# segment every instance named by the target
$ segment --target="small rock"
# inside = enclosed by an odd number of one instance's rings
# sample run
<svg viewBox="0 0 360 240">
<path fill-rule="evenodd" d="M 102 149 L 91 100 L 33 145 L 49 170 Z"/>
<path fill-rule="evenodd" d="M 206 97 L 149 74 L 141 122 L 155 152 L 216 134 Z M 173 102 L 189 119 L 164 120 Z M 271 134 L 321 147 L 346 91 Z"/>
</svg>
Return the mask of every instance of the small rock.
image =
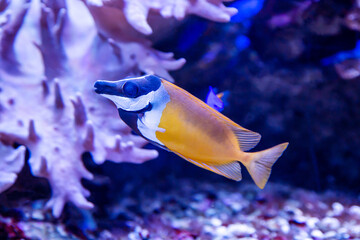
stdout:
<svg viewBox="0 0 360 240">
<path fill-rule="evenodd" d="M 222 221 L 220 219 L 213 217 L 215 218 L 211 218 L 210 220 L 210 224 L 217 227 L 222 225 Z"/>
<path fill-rule="evenodd" d="M 31 218 L 31 213 L 29 212 L 25 212 L 24 215 L 24 220 L 27 220 Z"/>
<path fill-rule="evenodd" d="M 324 235 L 320 230 L 316 229 L 312 231 L 311 232 L 311 237 L 315 238 L 316 239 L 323 239 Z"/>
<path fill-rule="evenodd" d="M 276 232 L 280 230 L 281 232 L 285 234 L 289 233 L 290 229 L 290 225 L 287 220 L 283 218 L 277 217 L 278 218 L 271 219 L 268 221 L 267 222 L 267 226 L 268 230 L 272 232 Z"/>
<path fill-rule="evenodd" d="M 339 216 L 343 213 L 344 209 L 344 207 L 341 203 L 337 202 L 334 202 L 332 205 L 332 210 L 330 212 L 329 211 L 327 215 L 330 216 Z"/>
<path fill-rule="evenodd" d="M 359 218 L 360 218 L 360 206 L 354 205 L 355 206 L 351 206 L 349 209 L 349 213 L 353 216 Z"/>
<path fill-rule="evenodd" d="M 331 217 L 326 217 L 320 221 L 318 225 L 319 229 L 323 231 L 336 230 L 340 227 L 340 223 L 338 219 Z"/>
<path fill-rule="evenodd" d="M 348 232 L 349 230 L 347 228 L 343 227 L 339 228 L 337 231 L 337 235 L 338 239 L 343 239 L 341 240 L 348 239 L 350 238 L 350 236 Z"/>
<path fill-rule="evenodd" d="M 325 203 L 320 201 L 320 203 L 319 201 L 317 205 L 319 206 L 315 207 L 321 210 L 327 210 L 328 209 L 328 205 Z"/>
<path fill-rule="evenodd" d="M 278 229 L 278 225 L 276 219 L 271 219 L 266 222 L 267 223 L 267 227 L 270 232 L 276 232 Z"/>
<path fill-rule="evenodd" d="M 279 227 L 282 233 L 286 234 L 290 232 L 290 225 L 287 220 L 283 219 L 284 218 L 280 218 L 276 221 L 278 221 Z"/>
<path fill-rule="evenodd" d="M 303 230 L 299 230 L 294 237 L 294 240 L 309 240 L 307 239 L 311 240 L 311 238 L 309 238 L 309 234 L 305 231 Z"/>
<path fill-rule="evenodd" d="M 215 231 L 216 235 L 221 236 L 226 236 L 228 232 L 226 227 L 225 226 L 221 226 L 215 229 L 217 230 Z"/>
<path fill-rule="evenodd" d="M 203 228 L 204 233 L 207 233 L 212 234 L 214 231 L 213 227 L 209 226 L 210 225 L 205 225 Z"/>
<path fill-rule="evenodd" d="M 171 223 L 172 225 L 172 227 L 176 228 L 185 229 L 189 228 L 191 220 L 189 219 L 183 218 L 185 219 L 175 219 L 177 218 L 173 219 Z"/>
<path fill-rule="evenodd" d="M 56 231 L 59 235 L 63 237 L 67 237 L 68 235 L 66 231 L 62 225 L 58 225 L 57 227 L 56 225 Z"/>
<path fill-rule="evenodd" d="M 341 233 L 339 234 L 338 235 L 338 239 L 345 240 L 345 239 L 349 239 L 350 237 L 351 236 L 347 233 Z"/>
<path fill-rule="evenodd" d="M 330 232 L 326 232 L 323 236 L 324 239 L 331 239 L 336 238 L 334 237 L 338 234 L 334 231 L 328 231 Z"/>
<path fill-rule="evenodd" d="M 248 236 L 255 233 L 257 231 L 251 226 L 246 224 L 236 223 L 235 224 L 231 224 L 227 227 L 227 231 L 231 234 L 235 236 Z"/>
<path fill-rule="evenodd" d="M 127 239 L 130 240 L 139 240 L 138 233 L 132 232 L 128 234 Z"/>
<path fill-rule="evenodd" d="M 295 216 L 290 220 L 289 221 L 290 224 L 295 224 L 296 226 L 303 227 L 306 225 L 306 219 L 307 221 L 306 217 L 300 215 L 296 215 L 298 216 Z"/>
<path fill-rule="evenodd" d="M 204 200 L 205 199 L 205 195 L 201 193 L 196 193 L 198 194 L 193 195 L 194 200 L 199 202 Z"/>
<path fill-rule="evenodd" d="M 349 229 L 349 233 L 355 236 L 356 237 L 360 238 L 360 225 L 353 225 L 355 226 L 351 226 Z"/>
<path fill-rule="evenodd" d="M 307 209 L 312 210 L 314 209 L 314 205 L 311 203 L 306 203 L 305 206 Z"/>
<path fill-rule="evenodd" d="M 114 239 L 114 237 L 110 231 L 106 230 L 105 230 L 101 232 L 99 238 L 99 239 L 106 240 L 110 240 Z"/>
<path fill-rule="evenodd" d="M 38 210 L 34 210 L 32 213 L 32 219 L 41 221 L 45 219 L 45 218 L 42 211 Z"/>
<path fill-rule="evenodd" d="M 307 227 L 311 228 L 309 229 L 314 229 L 318 223 L 319 221 L 319 219 L 315 217 L 308 217 L 310 218 L 306 219 L 306 223 Z"/>
<path fill-rule="evenodd" d="M 303 212 L 298 208 L 291 206 L 288 205 L 284 207 L 284 211 L 291 216 L 299 216 L 303 215 Z"/>
<path fill-rule="evenodd" d="M 346 228 L 342 227 L 338 229 L 337 232 L 339 234 L 347 233 L 348 231 Z"/>
<path fill-rule="evenodd" d="M 216 215 L 217 212 L 216 211 L 214 208 L 208 208 L 205 212 L 205 216 L 207 217 L 211 217 L 215 215 Z"/>
<path fill-rule="evenodd" d="M 231 207 L 233 211 L 238 212 L 242 210 L 243 209 L 243 205 L 239 203 L 235 203 L 237 202 L 233 203 L 232 202 Z"/>
</svg>

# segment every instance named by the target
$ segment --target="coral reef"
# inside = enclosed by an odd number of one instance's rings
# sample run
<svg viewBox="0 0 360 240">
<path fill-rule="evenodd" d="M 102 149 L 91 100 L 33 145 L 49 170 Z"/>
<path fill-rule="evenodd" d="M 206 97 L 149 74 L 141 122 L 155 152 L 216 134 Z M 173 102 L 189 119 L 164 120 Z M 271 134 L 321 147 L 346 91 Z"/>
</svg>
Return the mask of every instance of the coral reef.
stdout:
<svg viewBox="0 0 360 240">
<path fill-rule="evenodd" d="M 21 146 L 16 149 L 12 148 L 13 147 L 6 146 L 0 143 L 0 155 L 2 159 L 2 161 L 0 161 L 0 192 L 2 192 L 8 188 L 16 181 L 17 177 L 17 173 L 19 173 L 22 168 L 24 164 L 25 158 L 25 152 L 26 150 L 24 146 Z"/>
<path fill-rule="evenodd" d="M 6 1 L 1 0 L 0 5 L 0 55 L 0 142 L 9 145 L 16 143 L 27 147 L 30 152 L 29 164 L 33 175 L 48 179 L 52 190 L 52 196 L 47 205 L 52 208 L 54 216 L 59 217 L 66 202 L 72 202 L 78 207 L 88 209 L 94 205 L 86 199 L 90 193 L 81 185 L 81 178 L 92 179 L 92 175 L 83 165 L 81 157 L 84 152 L 90 152 L 98 165 L 105 161 L 141 163 L 159 156 L 156 150 L 141 149 L 147 142 L 141 138 L 131 134 L 131 130 L 119 119 L 115 108 L 111 107 L 111 103 L 94 94 L 92 88 L 94 81 L 101 78 L 117 79 L 143 72 L 156 74 L 169 78 L 168 70 L 177 70 L 185 63 L 185 59 L 173 60 L 173 53 L 165 53 L 153 49 L 150 42 L 140 33 L 149 34 L 153 32 L 146 21 L 150 9 L 157 9 L 162 16 L 181 19 L 187 14 L 194 14 L 218 21 L 228 21 L 237 10 L 223 6 L 221 1 L 185 1 L 180 6 L 177 1 L 87 1 L 83 2 L 59 0 L 55 1 L 32 1 L 28 0 Z M 1 165 L 11 163 L 14 167 L 7 169 L 8 177 L 0 186 L 1 190 L 7 189 L 16 178 L 15 174 L 23 165 L 24 147 L 20 147 L 16 150 L 1 147 L 1 152 L 5 151 L 9 154 L 1 155 Z"/>
</svg>

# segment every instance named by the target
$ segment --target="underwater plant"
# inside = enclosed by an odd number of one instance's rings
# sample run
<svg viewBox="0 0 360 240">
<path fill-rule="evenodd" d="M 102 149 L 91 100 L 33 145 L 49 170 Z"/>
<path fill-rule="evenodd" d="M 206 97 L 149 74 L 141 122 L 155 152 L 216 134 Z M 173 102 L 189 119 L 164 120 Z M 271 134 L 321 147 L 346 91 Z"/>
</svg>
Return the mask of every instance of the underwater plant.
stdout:
<svg viewBox="0 0 360 240">
<path fill-rule="evenodd" d="M 117 79 L 142 73 L 153 73 L 171 79 L 168 71 L 181 68 L 186 63 L 184 59 L 175 60 L 172 53 L 164 53 L 152 48 L 151 43 L 145 36 L 152 33 L 152 21 L 161 22 L 163 18 L 175 18 L 181 21 L 187 14 L 194 14 L 215 21 L 226 22 L 238 11 L 233 8 L 225 7 L 221 0 L 173 1 L 122 0 L 111 1 L 92 0 L 85 1 L 45 0 L 41 1 L 21 0 L 12 1 L 0 0 L 0 162 L 1 172 L 0 191 L 4 191 L 15 182 L 17 174 L 24 164 L 25 146 L 30 152 L 29 164 L 33 175 L 46 178 L 49 182 L 52 190 L 52 196 L 46 206 L 52 209 L 54 217 L 59 217 L 66 202 L 72 202 L 76 207 L 88 209 L 94 205 L 85 198 L 91 193 L 81 185 L 81 179 L 92 179 L 93 175 L 84 167 L 81 157 L 84 152 L 90 152 L 96 164 L 100 164 L 107 160 L 118 162 L 142 163 L 158 156 L 157 150 L 142 149 L 147 141 L 130 133 L 131 129 L 118 119 L 118 114 L 109 101 L 93 93 L 93 83 L 98 79 Z M 12 148 L 15 144 L 22 145 L 16 149 Z"/>
</svg>

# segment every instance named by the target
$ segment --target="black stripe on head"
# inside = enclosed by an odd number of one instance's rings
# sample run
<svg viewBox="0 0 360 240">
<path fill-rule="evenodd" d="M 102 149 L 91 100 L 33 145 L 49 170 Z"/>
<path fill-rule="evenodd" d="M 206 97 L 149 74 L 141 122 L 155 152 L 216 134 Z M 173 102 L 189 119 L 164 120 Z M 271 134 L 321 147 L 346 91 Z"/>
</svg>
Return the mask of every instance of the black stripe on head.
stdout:
<svg viewBox="0 0 360 240">
<path fill-rule="evenodd" d="M 136 113 L 125 111 L 119 108 L 118 110 L 119 114 L 119 115 L 124 122 L 138 134 L 141 135 L 141 133 L 138 128 L 137 126 L 138 114 Z"/>
<path fill-rule="evenodd" d="M 119 83 L 119 82 L 106 81 L 102 80 L 99 80 L 94 83 L 95 92 L 99 94 L 118 95 L 120 91 L 121 93 L 122 85 L 124 85 Z"/>
<path fill-rule="evenodd" d="M 131 112 L 125 111 L 121 109 L 118 109 L 119 115 L 121 118 L 134 132 L 140 136 L 141 136 L 150 142 L 154 145 L 170 152 L 172 151 L 167 148 L 167 147 L 151 140 L 142 135 L 142 134 L 138 128 L 137 122 L 139 118 L 139 117 L 138 113 Z"/>
<path fill-rule="evenodd" d="M 146 76 L 131 78 L 127 78 L 122 80 L 116 81 L 106 81 L 100 80 L 96 81 L 94 86 L 95 88 L 95 92 L 101 94 L 115 95 L 123 97 L 132 98 L 136 98 L 147 94 L 152 91 L 156 91 L 161 85 L 161 79 L 154 75 L 144 75 Z"/>
</svg>

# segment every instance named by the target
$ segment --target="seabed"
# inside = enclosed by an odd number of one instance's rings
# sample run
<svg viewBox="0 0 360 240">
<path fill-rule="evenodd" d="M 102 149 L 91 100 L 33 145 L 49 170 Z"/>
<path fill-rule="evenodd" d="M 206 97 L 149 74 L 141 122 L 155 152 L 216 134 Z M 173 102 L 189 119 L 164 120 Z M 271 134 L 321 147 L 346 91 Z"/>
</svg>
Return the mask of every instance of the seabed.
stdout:
<svg viewBox="0 0 360 240">
<path fill-rule="evenodd" d="M 182 180 L 146 183 L 128 183 L 116 203 L 110 205 L 103 209 L 97 208 L 91 211 L 79 210 L 69 204 L 60 219 L 54 219 L 49 211 L 43 211 L 45 201 L 37 201 L 23 207 L 11 208 L 2 207 L 0 222 L 0 239 L 127 239 L 134 240 L 157 239 L 173 239 L 182 240 L 199 239 L 203 240 L 218 239 L 268 240 L 307 239 L 360 239 L 360 214 L 359 197 L 351 196 L 333 191 L 328 191 L 318 194 L 312 191 L 276 184 L 269 183 L 264 190 L 260 190 L 252 183 L 241 183 L 231 184 L 222 182 L 214 183 L 186 179 Z"/>
</svg>

